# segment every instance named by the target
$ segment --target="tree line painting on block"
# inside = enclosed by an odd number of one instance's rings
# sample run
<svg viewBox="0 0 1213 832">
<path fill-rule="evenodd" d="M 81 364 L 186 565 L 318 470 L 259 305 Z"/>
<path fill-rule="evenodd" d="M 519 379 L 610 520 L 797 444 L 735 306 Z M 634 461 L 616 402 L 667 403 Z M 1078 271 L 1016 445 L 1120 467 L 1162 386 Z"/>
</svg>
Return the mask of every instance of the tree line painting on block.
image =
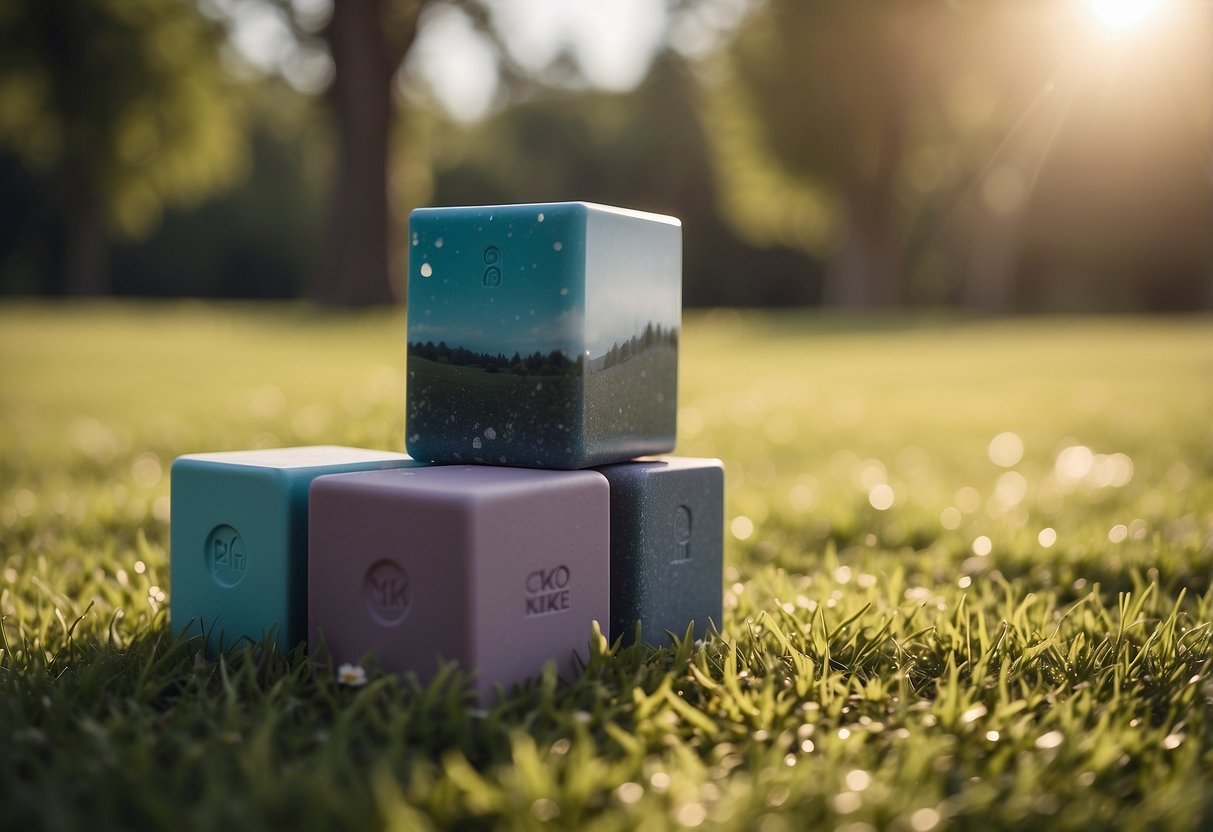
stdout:
<svg viewBox="0 0 1213 832">
<path fill-rule="evenodd" d="M 409 344 L 409 354 L 439 364 L 483 369 L 488 374 L 509 373 L 522 377 L 539 375 L 550 376 L 580 375 L 584 364 L 582 357 L 570 358 L 563 350 L 553 350 L 547 353 L 536 351 L 524 357 L 516 350 L 510 358 L 503 353 L 494 355 L 475 351 L 462 347 L 450 348 L 444 340 L 435 345 L 432 341 Z"/>
<path fill-rule="evenodd" d="M 460 367 L 479 368 L 490 374 L 509 373 L 522 377 L 531 376 L 582 376 L 588 366 L 591 373 L 620 365 L 654 347 L 666 346 L 676 350 L 678 345 L 678 331 L 649 322 L 642 333 L 621 342 L 616 341 L 603 355 L 587 359 L 581 355 L 570 357 L 565 351 L 557 349 L 545 353 L 537 350 L 525 356 L 515 350 L 511 357 L 502 352 L 494 354 L 472 350 L 464 347 L 452 347 L 442 340 L 436 344 L 432 341 L 410 343 L 408 349 L 409 355 L 439 364 Z"/>
<path fill-rule="evenodd" d="M 524 356 L 519 350 L 481 351 L 447 344 L 445 340 L 409 343 L 408 348 L 408 413 L 410 442 L 451 435 L 450 425 L 464 425 L 466 436 L 425 448 L 432 457 L 479 463 L 512 464 L 542 467 L 570 451 L 579 440 L 595 448 L 596 437 L 622 435 L 655 439 L 672 430 L 676 405 L 674 394 L 677 376 L 678 328 L 647 322 L 642 331 L 613 345 L 600 355 L 571 357 L 564 349 L 536 350 Z"/>
</svg>

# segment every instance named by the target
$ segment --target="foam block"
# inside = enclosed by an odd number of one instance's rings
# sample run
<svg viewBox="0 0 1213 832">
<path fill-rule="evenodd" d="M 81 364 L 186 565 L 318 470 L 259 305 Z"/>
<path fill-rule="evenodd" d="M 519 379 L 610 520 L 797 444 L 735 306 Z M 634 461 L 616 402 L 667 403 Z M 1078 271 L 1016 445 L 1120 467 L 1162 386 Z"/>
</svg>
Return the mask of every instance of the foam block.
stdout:
<svg viewBox="0 0 1213 832">
<path fill-rule="evenodd" d="M 432 676 L 441 660 L 453 660 L 474 673 L 481 696 L 536 674 L 547 661 L 554 661 L 561 675 L 576 671 L 575 653 L 585 654 L 594 620 L 605 628 L 609 612 L 609 498 L 606 478 L 593 471 L 544 471 L 498 467 L 451 466 L 328 476 L 316 479 L 311 486 L 308 631 L 314 645 L 322 637 L 335 662 L 356 662 L 371 653 L 387 671 L 417 673 L 424 681 Z"/>
<path fill-rule="evenodd" d="M 410 219 L 406 435 L 408 452 L 420 460 L 576 470 L 674 449 L 678 343 L 681 309 L 681 225 L 671 217 L 583 203 L 417 209 Z"/>
<path fill-rule="evenodd" d="M 317 446 L 189 455 L 178 458 L 171 468 L 171 578 L 170 615 L 173 628 L 193 634 L 205 633 L 208 655 L 239 645 L 245 639 L 259 640 L 272 630 L 280 647 L 287 650 L 306 638 L 306 579 L 308 487 L 321 474 L 413 466 L 419 464 L 403 454 L 337 446 Z"/>
<path fill-rule="evenodd" d="M 611 611 L 610 640 L 622 637 L 625 645 L 634 642 L 637 621 L 641 623 L 642 641 L 659 647 L 668 643 L 667 631 L 681 636 L 693 619 L 695 638 L 704 637 L 710 622 L 720 625 L 722 608 L 724 468 L 717 459 L 666 457 L 661 459 L 636 461 L 596 468 L 610 483 L 611 521 Z"/>
</svg>

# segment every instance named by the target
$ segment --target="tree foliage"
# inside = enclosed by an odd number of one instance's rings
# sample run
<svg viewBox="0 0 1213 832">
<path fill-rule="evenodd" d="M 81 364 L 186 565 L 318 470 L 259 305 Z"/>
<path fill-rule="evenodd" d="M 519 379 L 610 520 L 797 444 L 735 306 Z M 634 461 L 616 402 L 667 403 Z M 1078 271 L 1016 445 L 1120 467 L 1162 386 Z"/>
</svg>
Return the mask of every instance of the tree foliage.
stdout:
<svg viewBox="0 0 1213 832">
<path fill-rule="evenodd" d="M 31 169 L 51 180 L 65 216 L 66 288 L 85 294 L 106 290 L 105 245 L 109 233 L 142 236 L 155 226 L 165 205 L 199 200 L 243 176 L 247 167 L 247 147 L 239 98 L 220 61 L 221 26 L 203 16 L 193 4 L 170 0 L 12 0 L 0 7 L 0 142 L 20 156 Z"/>
<path fill-rule="evenodd" d="M 1106 183 L 1134 170 L 1146 180 L 1175 179 L 1166 161 L 1175 156 L 1177 134 L 1194 147 L 1208 147 L 1209 131 L 1198 123 L 1209 111 L 1208 33 L 1213 32 L 1213 15 L 1179 7 L 1173 18 L 1114 39 L 1101 32 L 1085 5 L 1050 0 L 963 2 L 929 0 L 765 0 L 757 5 L 726 52 L 706 64 L 705 116 L 727 217 L 750 241 L 793 244 L 826 260 L 826 302 L 866 306 L 916 301 L 958 301 L 997 311 L 1014 307 L 1020 260 L 1054 258 L 1066 246 L 1083 239 L 1088 263 L 1107 262 L 1096 250 L 1118 251 L 1110 260 L 1126 260 L 1121 241 L 1135 229 L 1122 219 L 1093 221 L 1078 234 L 1063 234 L 1055 220 L 1045 228 L 1029 208 L 1057 182 L 1068 193 L 1065 221 L 1106 216 Z M 1209 201 L 1178 187 L 1149 189 L 1152 204 L 1193 207 Z M 1086 161 L 1083 176 L 1069 178 L 1054 160 L 1064 147 L 1075 147 Z M 1189 152 L 1180 164 L 1191 182 L 1208 179 L 1209 163 Z M 1188 264 L 1197 261 L 1191 223 L 1156 238 L 1182 236 Z M 1030 252 L 1033 238 L 1047 240 L 1054 252 Z M 1132 269 L 1150 268 L 1149 257 L 1137 250 Z M 1121 193 L 1116 199 L 1138 211 L 1141 202 Z M 1123 138 L 1128 135 L 1150 136 L 1135 147 Z M 1119 78 L 1113 85 L 1100 81 L 1111 72 Z M 1099 130 L 1090 129 L 1099 110 Z"/>
<path fill-rule="evenodd" d="M 437 204 L 481 204 L 497 202 L 533 202 L 581 199 L 672 214 L 682 219 L 684 303 L 697 306 L 752 305 L 805 305 L 821 299 L 817 265 L 803 252 L 777 241 L 746 242 L 722 217 L 716 200 L 719 187 L 710 159 L 711 143 L 699 114 L 703 101 L 699 79 L 683 60 L 670 53 L 659 56 L 644 83 L 626 94 L 602 91 L 548 91 L 512 105 L 480 123 L 463 128 L 429 119 L 427 129 L 416 131 L 402 157 L 433 172 L 431 197 Z"/>
<path fill-rule="evenodd" d="M 730 50 L 715 64 L 714 90 L 706 110 L 725 193 L 726 210 L 736 226 L 753 239 L 791 243 L 832 261 L 827 290 L 833 301 L 860 305 L 889 304 L 899 300 L 905 233 L 895 202 L 906 159 L 922 137 L 914 135 L 914 120 L 933 122 L 941 94 L 926 57 L 942 43 L 940 4 L 916 0 L 911 3 L 771 0 L 749 19 Z"/>
</svg>

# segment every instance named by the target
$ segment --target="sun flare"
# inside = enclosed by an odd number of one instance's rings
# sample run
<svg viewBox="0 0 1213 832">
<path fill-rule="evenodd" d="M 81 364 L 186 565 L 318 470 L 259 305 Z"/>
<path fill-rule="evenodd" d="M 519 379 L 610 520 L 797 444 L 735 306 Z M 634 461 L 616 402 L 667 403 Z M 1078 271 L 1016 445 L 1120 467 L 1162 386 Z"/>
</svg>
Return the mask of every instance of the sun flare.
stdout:
<svg viewBox="0 0 1213 832">
<path fill-rule="evenodd" d="M 1154 15 L 1162 4 L 1162 0 L 1088 0 L 1091 8 L 1098 20 L 1107 27 L 1117 30 L 1126 30 L 1142 23 Z"/>
</svg>

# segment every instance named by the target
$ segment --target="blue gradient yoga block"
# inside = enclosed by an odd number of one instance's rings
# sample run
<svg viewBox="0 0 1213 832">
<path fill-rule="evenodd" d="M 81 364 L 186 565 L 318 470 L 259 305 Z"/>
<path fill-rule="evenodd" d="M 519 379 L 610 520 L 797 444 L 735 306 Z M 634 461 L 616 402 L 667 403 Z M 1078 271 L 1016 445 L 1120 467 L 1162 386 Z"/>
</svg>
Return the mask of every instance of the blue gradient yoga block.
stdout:
<svg viewBox="0 0 1213 832">
<path fill-rule="evenodd" d="M 171 560 L 170 619 L 175 631 L 195 635 L 205 633 L 207 654 L 213 655 L 246 639 L 258 640 L 272 630 L 281 649 L 289 649 L 306 638 L 308 487 L 319 475 L 419 465 L 404 454 L 336 446 L 316 446 L 189 455 L 178 458 L 171 468 Z"/>
<path fill-rule="evenodd" d="M 678 338 L 681 312 L 681 225 L 676 218 L 584 203 L 417 209 L 410 218 L 406 443 L 410 454 L 420 460 L 563 469 L 576 469 L 671 451 L 675 443 Z"/>
<path fill-rule="evenodd" d="M 659 647 L 667 643 L 667 631 L 682 636 L 691 620 L 695 623 L 694 634 L 697 639 L 705 636 L 710 622 L 720 625 L 722 610 L 724 468 L 718 459 L 666 457 L 604 466 L 596 469 L 606 477 L 610 486 L 611 606 L 610 641 L 623 637 L 624 646 L 634 642 L 637 621 L 640 625 L 643 642 Z"/>
</svg>

